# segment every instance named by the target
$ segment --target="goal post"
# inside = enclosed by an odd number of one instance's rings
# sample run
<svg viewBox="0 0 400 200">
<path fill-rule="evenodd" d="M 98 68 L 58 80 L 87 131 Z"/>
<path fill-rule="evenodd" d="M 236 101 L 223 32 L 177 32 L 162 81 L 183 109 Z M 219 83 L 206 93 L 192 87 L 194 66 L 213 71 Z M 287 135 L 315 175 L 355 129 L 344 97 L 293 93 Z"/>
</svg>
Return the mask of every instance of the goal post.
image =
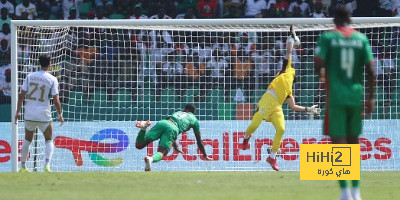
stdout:
<svg viewBox="0 0 400 200">
<path fill-rule="evenodd" d="M 136 150 L 134 143 L 138 131 L 134 126 L 136 120 L 150 119 L 154 123 L 167 115 L 182 108 L 187 103 L 192 103 L 196 106 L 206 150 L 214 161 L 206 162 L 199 157 L 192 130 L 179 136 L 177 141 L 184 154 L 179 156 L 170 151 L 164 162 L 154 164 L 155 170 L 187 171 L 270 170 L 265 160 L 271 147 L 275 131 L 270 123 L 262 123 L 252 138 L 250 150 L 241 150 L 239 144 L 261 97 L 267 86 L 281 66 L 289 26 L 294 25 L 302 43 L 294 52 L 293 63 L 298 81 L 293 88 L 297 103 L 306 107 L 317 103 L 324 110 L 324 94 L 313 69 L 313 58 L 316 41 L 320 33 L 333 28 L 332 18 L 279 18 L 275 19 L 207 19 L 188 20 L 184 19 L 164 20 L 11 20 L 12 110 L 11 165 L 11 171 L 17 171 L 19 162 L 18 144 L 24 139 L 23 113 L 18 125 L 14 123 L 19 88 L 25 76 L 38 69 L 38 58 L 41 53 L 48 53 L 52 56 L 50 73 L 58 78 L 65 124 L 62 128 L 58 126 L 56 111 L 52 109 L 55 150 L 52 163 L 52 171 L 141 171 L 143 167 L 143 157 L 156 151 L 157 142 L 142 150 Z M 364 133 L 361 139 L 363 170 L 400 170 L 398 163 L 400 158 L 393 153 L 399 151 L 400 138 L 395 133 L 400 128 L 399 113 L 400 108 L 398 54 L 397 46 L 400 35 L 400 18 L 385 17 L 377 18 L 352 18 L 352 26 L 369 36 L 377 63 L 387 63 L 381 66 L 383 79 L 377 82 L 376 107 L 372 116 L 364 121 Z M 284 104 L 286 129 L 281 146 L 278 161 L 282 170 L 299 170 L 299 144 L 327 142 L 327 138 L 321 135 L 323 114 L 311 117 L 304 113 L 294 113 Z M 30 157 L 27 162 L 29 168 L 33 168 L 32 153 L 37 151 L 35 169 L 42 172 L 44 163 L 44 137 L 39 133 L 36 150 L 31 144 Z M 387 53 L 388 57 L 381 58 L 381 51 Z M 387 91 L 386 86 L 394 87 Z M 7 170 L 0 167 L 0 172 Z"/>
</svg>

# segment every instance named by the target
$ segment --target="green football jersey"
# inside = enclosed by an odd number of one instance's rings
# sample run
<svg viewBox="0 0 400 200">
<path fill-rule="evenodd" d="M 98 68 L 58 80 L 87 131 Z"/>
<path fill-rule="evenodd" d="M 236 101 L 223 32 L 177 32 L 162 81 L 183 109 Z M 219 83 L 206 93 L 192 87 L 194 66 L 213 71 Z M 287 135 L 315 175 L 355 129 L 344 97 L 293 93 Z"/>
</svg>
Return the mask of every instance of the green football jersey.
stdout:
<svg viewBox="0 0 400 200">
<path fill-rule="evenodd" d="M 177 111 L 179 112 L 174 112 L 173 114 L 166 118 L 166 119 L 170 119 L 174 121 L 179 129 L 180 134 L 181 133 L 187 131 L 191 128 L 193 128 L 194 133 L 199 133 L 200 131 L 200 127 L 199 122 L 195 116 L 195 115 L 189 112 Z"/>
<path fill-rule="evenodd" d="M 319 39 L 315 53 L 315 55 L 325 61 L 328 91 L 328 100 L 329 104 L 338 105 L 360 105 L 363 97 L 363 88 L 362 84 L 363 76 L 362 76 L 364 65 L 371 61 L 373 58 L 368 38 L 362 33 L 355 31 L 346 36 L 338 30 L 333 30 L 322 34 Z"/>
</svg>

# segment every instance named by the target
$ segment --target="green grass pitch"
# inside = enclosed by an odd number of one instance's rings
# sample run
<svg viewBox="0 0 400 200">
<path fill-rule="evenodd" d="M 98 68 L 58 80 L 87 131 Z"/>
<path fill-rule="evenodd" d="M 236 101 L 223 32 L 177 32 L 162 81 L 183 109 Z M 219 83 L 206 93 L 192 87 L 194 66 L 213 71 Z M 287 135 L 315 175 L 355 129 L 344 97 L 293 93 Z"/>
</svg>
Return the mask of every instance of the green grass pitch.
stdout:
<svg viewBox="0 0 400 200">
<path fill-rule="evenodd" d="M 170 199 L 177 200 L 230 200 L 241 199 L 245 200 L 260 199 L 316 199 L 336 200 L 339 196 L 339 189 L 337 181 L 299 181 L 299 172 L 152 172 L 148 173 L 139 172 L 66 172 L 64 173 L 0 173 L 0 199 L 9 200 L 25 199 L 34 200 L 92 200 L 122 200 L 126 199 L 133 200 L 142 200 L 149 199 L 166 200 Z M 363 200 L 373 200 L 398 199 L 400 195 L 400 172 L 363 172 L 361 189 Z"/>
</svg>

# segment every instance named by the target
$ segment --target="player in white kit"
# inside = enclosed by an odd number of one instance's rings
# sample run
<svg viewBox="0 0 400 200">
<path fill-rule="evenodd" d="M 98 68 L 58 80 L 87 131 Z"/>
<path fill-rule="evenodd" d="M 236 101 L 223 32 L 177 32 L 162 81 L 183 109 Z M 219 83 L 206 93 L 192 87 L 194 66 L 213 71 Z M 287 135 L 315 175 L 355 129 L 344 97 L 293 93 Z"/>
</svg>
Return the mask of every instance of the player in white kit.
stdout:
<svg viewBox="0 0 400 200">
<path fill-rule="evenodd" d="M 53 99 L 53 103 L 57 111 L 59 120 L 63 124 L 64 120 L 62 116 L 62 110 L 60 101 L 58 96 L 59 92 L 58 88 L 59 86 L 57 79 L 46 71 L 50 69 L 50 55 L 44 54 L 39 57 L 39 62 L 41 66 L 41 70 L 36 72 L 30 73 L 25 79 L 19 94 L 16 114 L 15 119 L 15 123 L 17 123 L 21 116 L 20 111 L 22 105 L 26 97 L 24 121 L 25 121 L 25 139 L 21 147 L 21 165 L 20 172 L 29 172 L 26 165 L 26 162 L 29 151 L 29 146 L 33 139 L 34 132 L 37 126 L 41 132 L 43 132 L 45 140 L 45 157 L 46 161 L 44 169 L 46 172 L 50 172 L 50 163 L 53 152 L 54 146 L 52 138 L 52 121 L 49 95 L 51 95 Z"/>
</svg>

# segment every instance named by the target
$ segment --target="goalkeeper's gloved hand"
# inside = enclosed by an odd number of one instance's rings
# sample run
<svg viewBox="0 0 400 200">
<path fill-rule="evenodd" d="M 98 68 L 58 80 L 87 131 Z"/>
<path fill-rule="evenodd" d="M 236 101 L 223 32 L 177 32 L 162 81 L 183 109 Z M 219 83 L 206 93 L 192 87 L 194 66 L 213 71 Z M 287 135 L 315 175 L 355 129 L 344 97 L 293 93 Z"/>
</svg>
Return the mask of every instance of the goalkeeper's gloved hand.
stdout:
<svg viewBox="0 0 400 200">
<path fill-rule="evenodd" d="M 319 109 L 318 106 L 319 105 L 314 105 L 310 107 L 307 107 L 305 108 L 306 112 L 309 112 L 315 115 L 319 115 L 321 111 L 320 107 Z"/>
</svg>

